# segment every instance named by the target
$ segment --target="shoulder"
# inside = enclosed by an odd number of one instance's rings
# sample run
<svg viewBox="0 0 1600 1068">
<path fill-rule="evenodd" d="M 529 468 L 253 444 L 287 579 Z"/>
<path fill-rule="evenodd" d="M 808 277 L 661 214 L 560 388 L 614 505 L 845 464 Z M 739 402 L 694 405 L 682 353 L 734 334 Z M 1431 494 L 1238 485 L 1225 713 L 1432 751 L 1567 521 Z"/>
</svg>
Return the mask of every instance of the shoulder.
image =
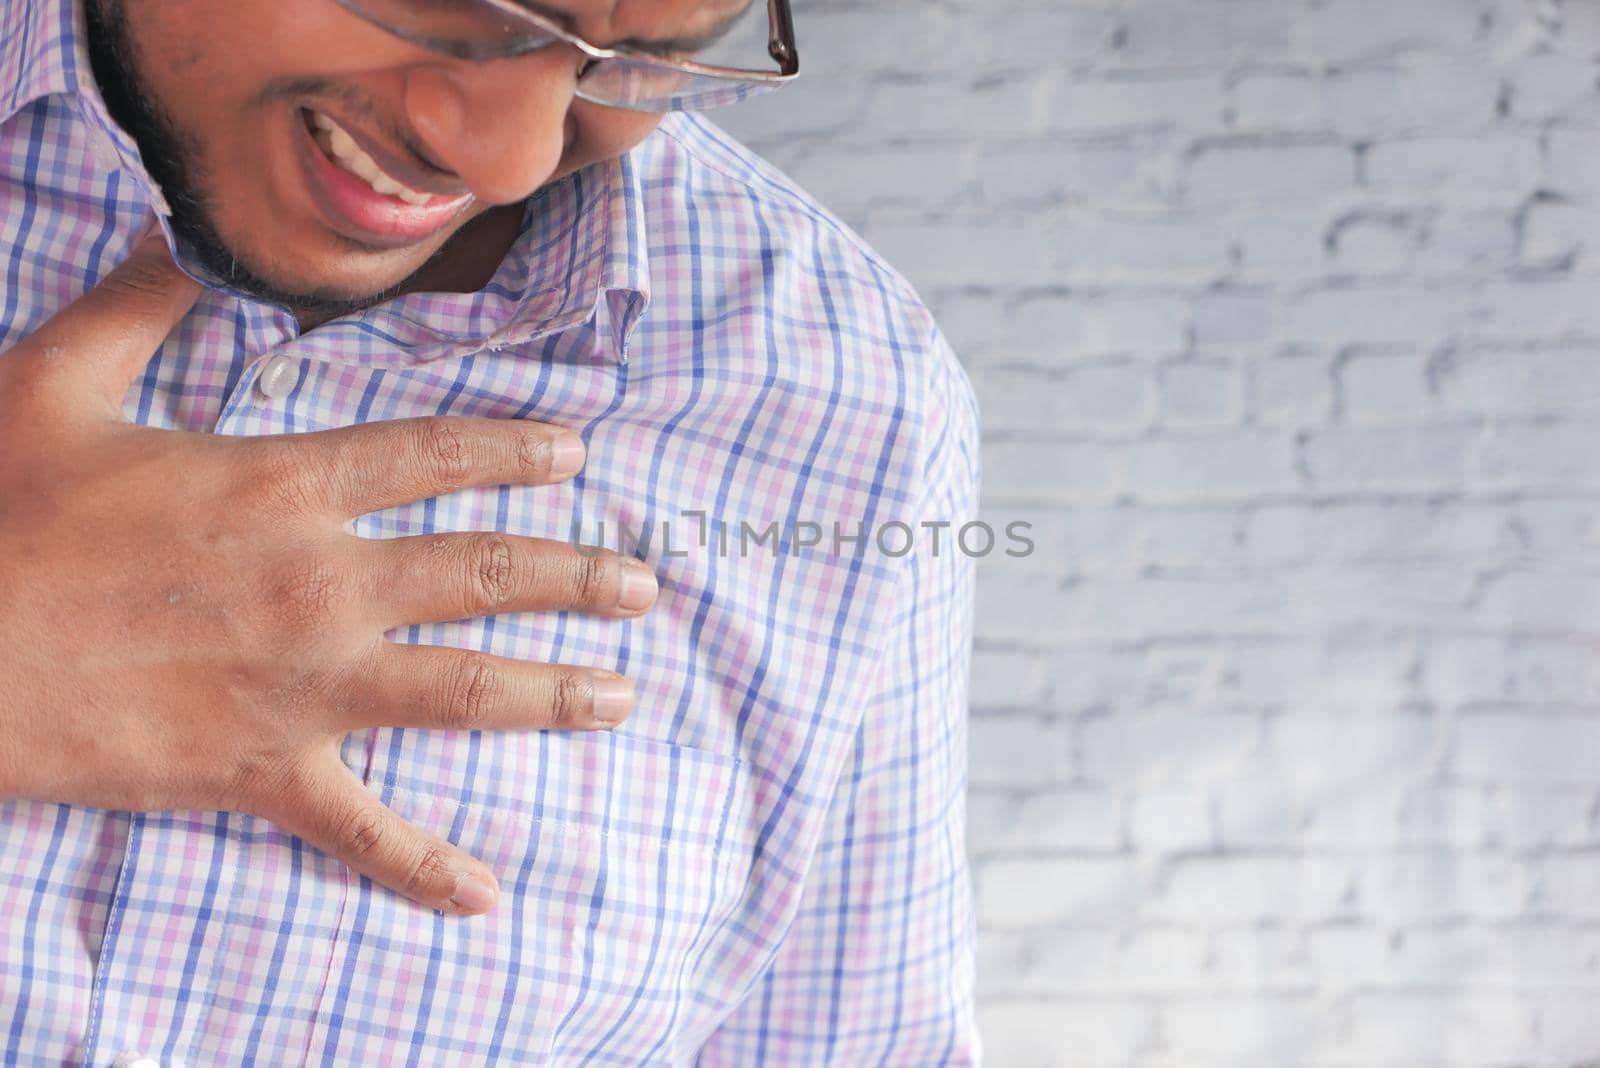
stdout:
<svg viewBox="0 0 1600 1068">
<path fill-rule="evenodd" d="M 978 429 L 977 405 L 969 378 L 916 289 L 860 236 L 781 171 L 701 115 L 673 113 L 645 145 L 641 161 L 652 189 L 645 206 L 653 243 L 665 235 L 692 235 L 692 241 L 668 242 L 657 258 L 673 260 L 666 268 L 682 267 L 685 257 L 725 312 L 763 315 L 781 365 L 794 375 L 853 396 L 891 401 L 903 435 L 918 445 L 912 452 L 926 456 L 940 438 L 953 433 L 973 453 Z"/>
</svg>

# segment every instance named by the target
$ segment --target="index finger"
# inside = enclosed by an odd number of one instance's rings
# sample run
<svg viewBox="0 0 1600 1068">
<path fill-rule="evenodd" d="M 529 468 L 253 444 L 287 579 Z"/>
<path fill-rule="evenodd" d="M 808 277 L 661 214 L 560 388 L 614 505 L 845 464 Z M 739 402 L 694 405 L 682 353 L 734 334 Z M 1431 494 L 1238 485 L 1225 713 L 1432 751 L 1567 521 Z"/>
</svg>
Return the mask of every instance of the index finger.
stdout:
<svg viewBox="0 0 1600 1068">
<path fill-rule="evenodd" d="M 173 261 L 163 237 L 157 233 L 141 241 L 127 258 L 87 293 L 52 317 L 6 356 L 17 373 L 41 373 L 50 383 L 45 392 L 57 391 L 77 408 L 87 396 L 104 401 L 120 418 L 121 402 L 132 382 L 198 297 L 202 287 L 182 272 Z"/>
</svg>

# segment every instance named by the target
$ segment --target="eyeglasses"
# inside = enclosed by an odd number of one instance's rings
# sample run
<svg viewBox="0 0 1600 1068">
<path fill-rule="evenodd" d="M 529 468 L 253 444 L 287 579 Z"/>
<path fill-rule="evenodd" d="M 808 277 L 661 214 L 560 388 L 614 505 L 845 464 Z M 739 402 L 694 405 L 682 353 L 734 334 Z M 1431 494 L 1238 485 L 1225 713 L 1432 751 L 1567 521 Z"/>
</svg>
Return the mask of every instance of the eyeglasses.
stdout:
<svg viewBox="0 0 1600 1068">
<path fill-rule="evenodd" d="M 775 71 L 726 67 L 652 56 L 641 51 L 597 47 L 568 32 L 556 22 L 511 0 L 336 0 L 342 6 L 384 30 L 420 46 L 461 59 L 482 60 L 519 56 L 560 42 L 572 46 L 589 59 L 577 82 L 576 96 L 590 102 L 623 109 L 652 112 L 705 109 L 726 105 L 782 86 L 797 77 L 799 68 L 789 0 L 768 0 L 768 53 L 780 68 Z"/>
</svg>

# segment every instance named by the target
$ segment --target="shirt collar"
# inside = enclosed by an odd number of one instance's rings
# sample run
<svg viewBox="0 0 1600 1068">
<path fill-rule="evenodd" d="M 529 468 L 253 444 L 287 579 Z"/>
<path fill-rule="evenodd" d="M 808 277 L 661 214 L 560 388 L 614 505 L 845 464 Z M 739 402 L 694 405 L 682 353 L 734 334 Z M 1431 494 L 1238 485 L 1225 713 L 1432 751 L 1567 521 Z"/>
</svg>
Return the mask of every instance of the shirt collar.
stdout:
<svg viewBox="0 0 1600 1068">
<path fill-rule="evenodd" d="M 650 303 L 649 257 L 642 180 L 636 153 L 594 164 L 536 193 L 525 206 L 522 233 L 486 287 L 471 294 L 412 294 L 373 309 L 373 313 L 398 316 L 438 342 L 450 341 L 457 352 L 464 340 L 479 339 L 484 347 L 509 347 L 593 320 L 607 350 L 619 364 L 628 362 L 628 342 Z M 59 94 L 74 97 L 79 114 L 109 141 L 122 165 L 147 193 L 153 209 L 162 216 L 169 213 L 164 197 L 148 174 L 131 139 L 111 121 L 89 68 L 82 0 L 34 0 L 22 3 L 0 3 L 0 122 L 38 99 Z"/>
<path fill-rule="evenodd" d="M 523 231 L 489 285 L 476 293 L 450 296 L 466 303 L 467 334 L 488 330 L 488 343 L 494 347 L 516 345 L 594 319 L 609 352 L 620 364 L 628 361 L 628 342 L 650 303 L 649 254 L 641 174 L 636 152 L 588 166 L 531 196 L 524 210 Z"/>
</svg>

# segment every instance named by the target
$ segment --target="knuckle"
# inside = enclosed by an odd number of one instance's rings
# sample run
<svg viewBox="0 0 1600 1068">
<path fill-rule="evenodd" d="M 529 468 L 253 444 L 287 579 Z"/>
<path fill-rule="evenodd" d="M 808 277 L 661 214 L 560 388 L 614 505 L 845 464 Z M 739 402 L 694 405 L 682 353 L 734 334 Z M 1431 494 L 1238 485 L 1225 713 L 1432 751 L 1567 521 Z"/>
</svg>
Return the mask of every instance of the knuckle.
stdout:
<svg viewBox="0 0 1600 1068">
<path fill-rule="evenodd" d="M 426 473 L 431 480 L 446 487 L 459 487 L 465 483 L 471 471 L 470 452 L 466 435 L 458 424 L 445 417 L 432 416 L 419 419 L 417 427 L 417 450 Z"/>
<path fill-rule="evenodd" d="M 593 683 L 573 672 L 562 672 L 555 677 L 552 697 L 551 720 L 552 725 L 565 726 L 584 724 L 589 721 L 592 704 Z"/>
<path fill-rule="evenodd" d="M 301 516 L 311 512 L 320 492 L 328 487 L 333 477 L 329 467 L 313 450 L 297 449 L 288 441 L 259 440 L 251 443 L 251 459 L 246 465 L 244 475 L 249 492 L 240 496 L 255 495 L 270 514 Z"/>
<path fill-rule="evenodd" d="M 378 814 L 366 809 L 361 809 L 351 813 L 336 823 L 332 832 L 332 844 L 338 858 L 353 865 L 372 857 L 385 838 L 384 822 Z"/>
<path fill-rule="evenodd" d="M 587 607 L 599 607 L 614 599 L 611 595 L 611 577 L 621 562 L 610 554 L 594 554 L 590 555 L 576 554 L 572 562 L 572 576 L 573 596 L 577 605 Z"/>
<path fill-rule="evenodd" d="M 492 608 L 506 604 L 517 592 L 516 569 L 508 541 L 502 536 L 486 535 L 475 541 L 473 571 L 475 590 L 483 605 Z"/>
<path fill-rule="evenodd" d="M 296 627 L 321 629 L 332 623 L 338 614 L 342 598 L 341 580 L 337 571 L 315 556 L 298 554 L 295 559 L 281 566 L 269 590 L 269 603 L 282 621 Z"/>
<path fill-rule="evenodd" d="M 505 690 L 505 681 L 502 673 L 489 657 L 481 655 L 469 655 L 463 657 L 451 681 L 439 719 L 442 728 L 459 730 L 476 730 L 487 721 L 494 706 Z"/>
<path fill-rule="evenodd" d="M 452 866 L 446 854 L 437 848 L 430 847 L 425 849 L 398 887 L 406 895 L 415 898 L 431 896 L 430 892 L 451 878 Z"/>
<path fill-rule="evenodd" d="M 530 481 L 548 474 L 552 465 L 553 454 L 549 442 L 542 436 L 526 433 L 518 433 L 515 438 L 515 462 L 519 481 Z"/>
</svg>

